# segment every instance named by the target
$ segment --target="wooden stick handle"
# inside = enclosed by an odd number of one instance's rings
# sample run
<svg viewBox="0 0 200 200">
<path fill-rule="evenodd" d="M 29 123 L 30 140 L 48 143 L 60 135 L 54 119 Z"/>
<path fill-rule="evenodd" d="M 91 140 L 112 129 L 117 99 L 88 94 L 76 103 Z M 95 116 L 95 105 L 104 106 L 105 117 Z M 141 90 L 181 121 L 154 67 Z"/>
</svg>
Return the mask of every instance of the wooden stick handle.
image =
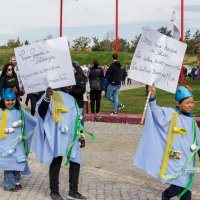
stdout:
<svg viewBox="0 0 200 200">
<path fill-rule="evenodd" d="M 144 124 L 145 116 L 146 118 L 147 107 L 151 94 L 151 92 L 149 92 L 147 98 L 144 109 L 143 113 L 140 124 L 143 125 Z"/>
</svg>

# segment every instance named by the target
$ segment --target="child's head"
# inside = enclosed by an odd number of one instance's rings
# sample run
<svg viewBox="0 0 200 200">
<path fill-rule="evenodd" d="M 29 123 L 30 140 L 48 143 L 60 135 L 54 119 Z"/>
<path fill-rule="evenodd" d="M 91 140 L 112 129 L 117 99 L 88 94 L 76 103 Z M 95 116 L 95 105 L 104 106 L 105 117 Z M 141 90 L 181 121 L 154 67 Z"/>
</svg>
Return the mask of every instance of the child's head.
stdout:
<svg viewBox="0 0 200 200">
<path fill-rule="evenodd" d="M 191 89 L 185 86 L 178 86 L 177 90 L 176 91 L 175 97 L 176 101 L 178 101 L 177 107 L 178 106 L 180 110 L 181 111 L 188 114 L 191 113 L 194 107 L 194 102 L 193 95 Z"/>
<path fill-rule="evenodd" d="M 6 88 L 8 89 L 3 89 L 2 93 L 2 97 L 1 104 L 2 109 L 9 108 L 7 109 L 12 109 L 13 107 L 17 107 L 15 108 L 19 109 L 19 103 L 16 98 L 16 95 L 12 88 Z"/>
</svg>

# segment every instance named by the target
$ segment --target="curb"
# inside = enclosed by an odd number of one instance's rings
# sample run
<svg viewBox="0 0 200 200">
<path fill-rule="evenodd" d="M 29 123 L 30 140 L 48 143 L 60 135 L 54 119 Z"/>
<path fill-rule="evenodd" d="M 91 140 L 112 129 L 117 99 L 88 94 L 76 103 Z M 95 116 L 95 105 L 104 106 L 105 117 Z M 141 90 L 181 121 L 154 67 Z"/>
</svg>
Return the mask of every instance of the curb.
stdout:
<svg viewBox="0 0 200 200">
<path fill-rule="evenodd" d="M 116 123 L 121 123 L 136 124 L 140 124 L 141 120 L 142 114 L 138 114 L 134 115 L 123 113 L 118 113 L 117 116 L 112 116 L 108 113 L 102 113 L 98 115 L 94 115 L 90 113 L 86 114 L 84 116 L 85 121 L 95 122 L 99 122 Z M 195 118 L 199 127 L 200 127 L 200 117 L 197 117 Z"/>
</svg>

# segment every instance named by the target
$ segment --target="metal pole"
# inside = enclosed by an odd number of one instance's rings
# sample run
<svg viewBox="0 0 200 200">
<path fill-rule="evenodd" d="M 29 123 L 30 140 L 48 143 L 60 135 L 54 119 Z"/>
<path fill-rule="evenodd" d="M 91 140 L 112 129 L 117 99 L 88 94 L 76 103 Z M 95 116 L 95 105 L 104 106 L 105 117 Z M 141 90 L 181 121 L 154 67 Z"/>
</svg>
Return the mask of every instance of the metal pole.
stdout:
<svg viewBox="0 0 200 200">
<path fill-rule="evenodd" d="M 62 22 L 63 8 L 63 0 L 60 0 L 60 37 L 62 37 Z"/>
<path fill-rule="evenodd" d="M 184 0 L 181 0 L 181 37 L 180 39 L 183 43 L 184 39 Z M 180 76 L 180 85 L 184 85 L 184 68 L 182 64 L 182 66 Z"/>
<path fill-rule="evenodd" d="M 116 0 L 116 32 L 115 30 L 116 36 L 115 49 L 116 54 L 118 54 L 118 0 Z"/>
</svg>

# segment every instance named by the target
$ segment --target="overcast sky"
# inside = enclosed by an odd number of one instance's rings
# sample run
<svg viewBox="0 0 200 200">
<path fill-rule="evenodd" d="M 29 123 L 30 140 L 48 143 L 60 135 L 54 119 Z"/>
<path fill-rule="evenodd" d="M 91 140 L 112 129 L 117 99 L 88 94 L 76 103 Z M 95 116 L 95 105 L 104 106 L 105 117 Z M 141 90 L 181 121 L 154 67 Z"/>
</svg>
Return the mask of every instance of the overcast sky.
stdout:
<svg viewBox="0 0 200 200">
<path fill-rule="evenodd" d="M 54 37 L 59 36 L 59 22 L 60 0 L 0 0 L 0 44 L 5 44 L 5 41 L 12 38 L 15 39 L 19 36 L 22 41 L 26 39 L 32 42 L 37 39 L 41 39 L 50 33 Z M 63 0 L 63 35 L 65 35 L 71 40 L 80 36 L 86 36 L 91 37 L 95 36 L 100 39 L 104 38 L 107 32 L 115 31 L 115 0 Z M 142 32 L 141 28 L 147 25 L 153 28 L 159 28 L 162 26 L 168 26 L 171 30 L 171 25 L 170 21 L 173 11 L 175 11 L 177 24 L 180 26 L 180 6 L 181 0 L 119 0 L 119 37 L 121 37 L 129 40 L 133 39 L 135 35 Z M 193 31 L 200 30 L 200 0 L 187 0 L 185 3 L 185 30 L 191 29 Z"/>
</svg>

